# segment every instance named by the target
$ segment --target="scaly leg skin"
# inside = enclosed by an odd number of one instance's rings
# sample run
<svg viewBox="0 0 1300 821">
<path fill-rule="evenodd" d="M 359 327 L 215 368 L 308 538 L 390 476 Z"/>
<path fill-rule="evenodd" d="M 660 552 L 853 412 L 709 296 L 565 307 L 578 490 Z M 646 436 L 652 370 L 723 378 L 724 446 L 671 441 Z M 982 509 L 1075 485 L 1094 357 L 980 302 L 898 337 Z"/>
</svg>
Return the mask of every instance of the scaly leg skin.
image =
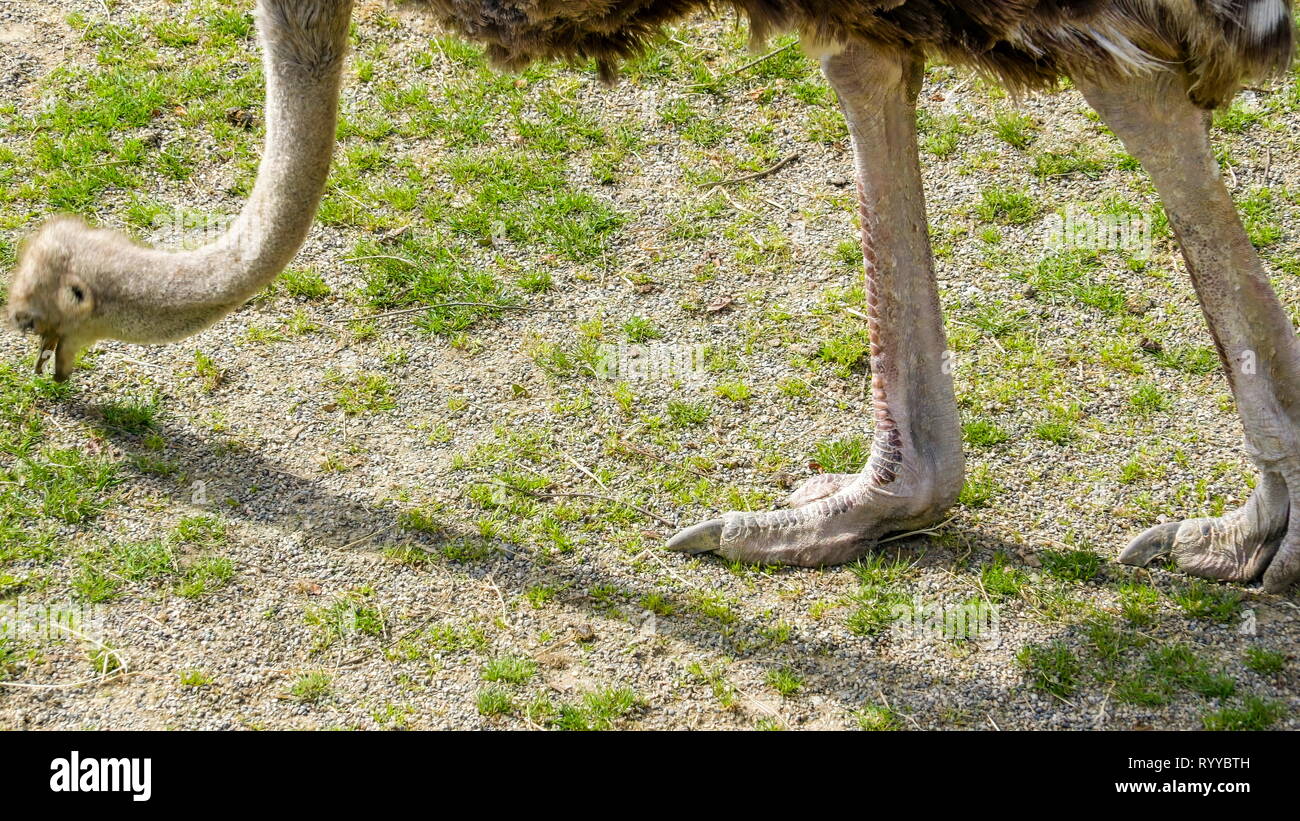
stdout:
<svg viewBox="0 0 1300 821">
<path fill-rule="evenodd" d="M 875 429 L 871 457 L 860 474 L 813 477 L 786 500 L 795 509 L 760 513 L 730 513 L 679 532 L 667 545 L 669 549 L 692 553 L 715 552 L 729 559 L 817 567 L 849 561 L 863 554 L 875 540 L 889 533 L 925 527 L 936 522 L 955 501 L 963 481 L 964 467 L 959 424 L 930 250 L 915 133 L 915 100 L 920 88 L 923 60 L 915 53 L 858 44 L 823 60 L 823 70 L 839 97 L 853 142 L 865 267 Z"/>
<path fill-rule="evenodd" d="M 780 503 L 782 507 L 793 508 L 802 507 L 818 500 L 832 496 L 844 489 L 858 479 L 859 474 L 822 474 L 811 477 L 803 482 Z"/>
<path fill-rule="evenodd" d="M 1282 593 L 1300 577 L 1300 516 L 1294 515 L 1300 495 L 1300 348 L 1288 317 L 1272 289 L 1222 179 L 1209 141 L 1209 114 L 1188 101 L 1179 75 L 1103 81 L 1075 78 L 1086 98 L 1150 174 L 1163 200 L 1225 370 L 1243 423 L 1247 453 L 1261 472 L 1261 481 L 1245 506 L 1224 516 L 1157 525 L 1139 536 L 1118 556 L 1121 562 L 1143 566 L 1158 556 L 1169 555 L 1188 573 L 1221 580 L 1247 582 L 1262 576 L 1266 591 Z"/>
</svg>

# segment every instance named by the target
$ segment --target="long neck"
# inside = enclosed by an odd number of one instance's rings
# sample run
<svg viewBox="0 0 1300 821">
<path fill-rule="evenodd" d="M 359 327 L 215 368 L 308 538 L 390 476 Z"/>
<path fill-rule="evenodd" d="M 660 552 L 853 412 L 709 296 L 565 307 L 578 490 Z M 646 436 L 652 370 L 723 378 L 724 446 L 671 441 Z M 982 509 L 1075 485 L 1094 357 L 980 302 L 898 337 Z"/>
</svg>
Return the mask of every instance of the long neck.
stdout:
<svg viewBox="0 0 1300 821">
<path fill-rule="evenodd" d="M 144 251 L 128 265 L 143 267 L 122 272 L 120 311 L 128 313 L 143 305 L 154 306 L 153 328 L 170 323 L 158 336 L 173 339 L 193 333 L 229 313 L 270 283 L 290 262 L 304 242 L 324 192 L 335 141 L 338 101 L 352 0 L 259 0 L 256 17 L 263 46 L 266 81 L 266 134 L 264 151 L 251 197 L 227 231 L 211 244 L 191 252 Z"/>
<path fill-rule="evenodd" d="M 260 0 L 257 17 L 264 41 L 266 74 L 266 144 L 251 197 L 230 229 L 215 244 L 210 252 L 229 267 L 216 266 L 200 273 L 196 283 L 204 292 L 218 296 L 223 301 L 243 302 L 269 283 L 286 267 L 300 248 L 314 220 L 325 187 L 335 143 L 339 91 L 352 0 Z"/>
</svg>

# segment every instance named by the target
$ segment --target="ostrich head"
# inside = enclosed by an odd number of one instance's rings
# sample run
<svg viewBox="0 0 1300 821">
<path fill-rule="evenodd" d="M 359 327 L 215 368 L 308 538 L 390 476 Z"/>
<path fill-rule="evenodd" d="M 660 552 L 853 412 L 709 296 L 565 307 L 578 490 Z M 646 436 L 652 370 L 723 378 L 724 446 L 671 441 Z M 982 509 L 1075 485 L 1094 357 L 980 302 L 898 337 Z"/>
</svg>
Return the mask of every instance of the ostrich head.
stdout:
<svg viewBox="0 0 1300 821">
<path fill-rule="evenodd" d="M 136 344 L 164 344 L 194 335 L 237 308 L 272 281 L 297 253 L 312 225 L 329 173 L 337 128 L 337 104 L 353 0 L 259 0 L 256 19 L 263 46 L 266 83 L 267 139 L 254 188 L 237 218 L 218 236 L 200 248 L 173 250 L 146 247 L 117 232 L 93 227 L 75 217 L 55 217 L 25 241 L 9 290 L 8 316 L 13 328 L 39 336 L 38 374 L 52 354 L 56 381 L 68 379 L 80 351 L 105 338 Z"/>
<path fill-rule="evenodd" d="M 99 337 L 95 327 L 97 298 L 93 285 L 94 273 L 87 265 L 95 256 L 84 252 L 96 231 L 77 218 L 61 217 L 49 221 L 25 243 L 10 284 L 8 298 L 8 317 L 12 327 L 24 333 L 35 333 L 41 340 L 35 369 L 40 374 L 49 356 L 55 356 L 54 377 L 57 381 L 65 381 L 71 372 L 78 352 Z"/>
</svg>

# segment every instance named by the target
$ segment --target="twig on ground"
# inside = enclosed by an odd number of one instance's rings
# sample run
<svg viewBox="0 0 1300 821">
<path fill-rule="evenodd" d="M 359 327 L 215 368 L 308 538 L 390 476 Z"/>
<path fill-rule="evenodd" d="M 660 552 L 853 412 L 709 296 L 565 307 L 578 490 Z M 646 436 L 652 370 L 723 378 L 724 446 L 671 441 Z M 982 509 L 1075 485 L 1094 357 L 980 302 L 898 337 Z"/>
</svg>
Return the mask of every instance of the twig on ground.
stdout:
<svg viewBox="0 0 1300 821">
<path fill-rule="evenodd" d="M 118 357 L 119 361 L 140 366 L 154 370 L 161 370 L 161 366 L 153 363 L 149 363 L 129 357 L 120 355 Z"/>
<path fill-rule="evenodd" d="M 753 216 L 757 216 L 756 212 L 743 206 L 736 202 L 729 192 L 724 188 L 720 187 L 716 187 L 710 191 L 716 191 L 722 194 L 732 207 L 742 213 L 748 214 Z"/>
<path fill-rule="evenodd" d="M 631 452 L 666 465 L 684 470 L 699 477 L 711 480 L 717 479 L 716 475 L 711 475 L 679 462 L 674 462 L 664 458 L 647 449 L 642 448 L 621 438 L 618 444 Z"/>
<path fill-rule="evenodd" d="M 144 674 L 140 672 L 122 670 L 107 676 L 102 676 L 69 683 L 42 684 L 0 681 L 0 687 L 40 690 L 69 689 L 78 688 L 92 685 L 99 686 L 114 682 L 120 679 Z"/>
<path fill-rule="evenodd" d="M 74 682 L 50 684 L 35 684 L 19 682 L 0 682 L 0 686 L 21 689 L 37 689 L 41 690 L 77 688 L 93 684 L 100 685 L 134 674 L 130 669 L 127 661 L 117 648 L 113 648 L 96 639 L 62 623 L 52 622 L 50 626 L 67 633 L 78 639 L 93 644 L 104 653 L 102 669 L 97 677 Z M 110 674 L 107 670 L 109 655 L 117 660 L 118 669 Z"/>
<path fill-rule="evenodd" d="M 592 472 L 580 463 L 566 451 L 561 448 L 560 453 L 581 472 L 590 478 L 603 490 L 607 492 L 609 491 L 608 487 Z"/>
<path fill-rule="evenodd" d="M 758 57 L 735 69 L 724 73 L 722 76 L 732 76 L 743 72 L 771 58 L 788 50 L 793 47 L 796 43 L 790 43 Z"/>
<path fill-rule="evenodd" d="M 368 535 L 349 543 L 338 549 L 341 550 L 346 550 L 373 539 L 380 534 L 394 529 L 397 525 L 388 525 L 373 532 Z"/>
<path fill-rule="evenodd" d="M 566 493 L 547 493 L 538 495 L 550 498 L 565 497 L 577 497 L 598 499 L 626 506 L 669 527 L 677 528 L 677 523 L 666 519 L 643 508 L 615 497 L 598 494 L 574 492 Z"/>
<path fill-rule="evenodd" d="M 983 334 L 987 339 L 992 342 L 994 346 L 998 349 L 1001 354 L 1006 355 L 1006 351 L 994 335 L 990 334 Z M 980 330 L 978 326 L 952 318 L 953 323 Z M 852 309 L 845 309 L 851 312 L 852 312 Z"/>
<path fill-rule="evenodd" d="M 490 575 L 485 578 L 485 582 L 494 592 L 500 605 L 502 612 L 502 620 L 508 626 L 510 626 L 509 614 L 507 605 L 503 595 L 499 587 L 495 582 L 493 575 Z"/>
<path fill-rule="evenodd" d="M 943 521 L 931 527 L 902 533 L 896 534 L 887 538 L 878 540 L 875 544 L 882 544 L 919 535 L 931 535 L 955 519 L 957 514 L 954 514 Z"/>
<path fill-rule="evenodd" d="M 362 208 L 371 208 L 359 199 L 336 185 L 332 185 L 331 189 L 337 193 L 352 201 L 353 203 Z"/>
<path fill-rule="evenodd" d="M 403 632 L 384 645 L 377 649 L 381 652 L 387 651 L 404 639 L 425 628 L 440 615 L 447 615 L 447 611 L 440 609 L 415 626 Z M 350 667 L 360 663 L 365 660 L 372 657 L 373 653 L 367 652 L 359 655 L 345 662 L 337 663 L 335 669 Z"/>
<path fill-rule="evenodd" d="M 723 180 L 718 182 L 702 184 L 698 187 L 711 189 L 744 183 L 770 176 L 801 157 L 800 152 L 795 152 L 788 155 L 769 168 L 737 177 Z"/>
<path fill-rule="evenodd" d="M 785 729 L 789 730 L 789 724 L 778 711 L 760 701 L 746 690 L 738 685 L 733 684 L 736 693 L 760 711 L 770 716 Z"/>
<path fill-rule="evenodd" d="M 891 713 L 896 714 L 900 714 L 892 706 L 884 693 L 883 689 L 878 688 L 878 693 L 887 710 Z M 912 724 L 918 730 L 924 730 L 910 713 L 902 713 Z"/>
<path fill-rule="evenodd" d="M 685 579 L 670 568 L 654 548 L 647 548 L 640 553 L 633 557 L 633 562 L 647 556 L 652 559 L 667 573 L 683 585 L 690 587 L 690 583 Z"/>
<path fill-rule="evenodd" d="M 482 307 L 503 310 L 510 310 L 530 312 L 559 312 L 559 310 L 546 308 L 493 303 L 471 302 L 449 302 L 447 303 L 438 303 L 402 309 L 371 315 L 358 314 L 353 316 L 350 321 L 361 321 L 383 319 L 449 307 Z"/>
<path fill-rule="evenodd" d="M 1094 722 L 1094 729 L 1100 728 L 1103 721 L 1104 721 L 1106 708 L 1111 694 L 1115 686 L 1115 681 L 1111 683 L 1105 694 L 1101 704 L 1096 718 Z"/>
<path fill-rule="evenodd" d="M 419 264 L 406 258 L 390 255 L 366 255 L 361 256 L 346 258 L 341 261 L 345 263 L 352 263 L 371 260 L 384 260 L 400 262 L 414 268 L 420 268 Z"/>
<path fill-rule="evenodd" d="M 560 492 L 556 493 L 537 491 L 521 488 L 499 481 L 491 481 L 487 483 L 499 486 L 515 492 L 539 498 L 588 498 L 601 500 L 625 506 L 659 522 L 669 527 L 676 528 L 677 524 L 639 506 L 616 497 L 600 494 L 581 492 Z"/>
<path fill-rule="evenodd" d="M 695 49 L 701 51 L 716 52 L 720 51 L 720 49 L 713 47 L 699 45 L 685 42 L 676 37 L 669 37 L 667 41 L 675 43 L 684 47 Z"/>
</svg>

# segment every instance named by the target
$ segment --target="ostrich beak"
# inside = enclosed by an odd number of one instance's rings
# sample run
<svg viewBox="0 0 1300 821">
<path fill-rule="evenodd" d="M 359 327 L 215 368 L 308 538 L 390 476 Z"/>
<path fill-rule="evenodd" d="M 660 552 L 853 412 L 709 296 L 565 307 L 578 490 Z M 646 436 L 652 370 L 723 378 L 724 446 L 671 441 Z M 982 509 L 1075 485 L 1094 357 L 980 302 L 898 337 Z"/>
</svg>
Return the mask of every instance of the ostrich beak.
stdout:
<svg viewBox="0 0 1300 821">
<path fill-rule="evenodd" d="M 40 347 L 35 366 L 35 370 L 38 375 L 44 371 L 45 364 L 49 359 L 54 358 L 53 378 L 57 382 L 65 382 L 70 376 L 75 364 L 77 349 L 60 336 L 53 334 L 43 334 L 41 340 Z"/>
<path fill-rule="evenodd" d="M 46 361 L 50 358 L 55 355 L 55 350 L 59 342 L 59 338 L 54 335 L 42 334 L 40 340 L 40 344 L 35 364 L 35 373 L 39 374 L 43 373 Z"/>
</svg>

